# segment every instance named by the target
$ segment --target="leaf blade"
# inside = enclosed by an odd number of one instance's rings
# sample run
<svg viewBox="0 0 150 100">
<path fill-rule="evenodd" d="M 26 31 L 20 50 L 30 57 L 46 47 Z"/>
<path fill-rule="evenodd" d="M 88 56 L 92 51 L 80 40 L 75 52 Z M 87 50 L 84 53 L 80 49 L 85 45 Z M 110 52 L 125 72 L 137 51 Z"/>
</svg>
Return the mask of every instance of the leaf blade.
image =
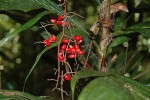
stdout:
<svg viewBox="0 0 150 100">
<path fill-rule="evenodd" d="M 43 12 L 39 14 L 27 22 L 23 25 L 17 28 L 16 29 L 16 30 L 12 32 L 7 35 L 1 40 L 0 41 L 0 46 L 1 46 L 9 39 L 17 35 L 17 34 L 21 34 L 19 33 L 29 28 L 35 24 L 40 18 L 47 14 L 49 14 L 49 12 L 47 11 L 45 12 Z"/>
<path fill-rule="evenodd" d="M 109 73 L 101 73 L 97 71 L 93 70 L 83 69 L 79 71 L 71 78 L 71 86 L 72 96 L 72 100 L 74 100 L 74 94 L 76 82 L 81 78 L 93 77 L 100 76 L 105 76 L 111 74 Z"/>
<path fill-rule="evenodd" d="M 41 8 L 41 6 L 33 0 L 1 0 L 0 5 L 0 10 L 18 10 L 26 12 L 32 10 Z"/>
</svg>

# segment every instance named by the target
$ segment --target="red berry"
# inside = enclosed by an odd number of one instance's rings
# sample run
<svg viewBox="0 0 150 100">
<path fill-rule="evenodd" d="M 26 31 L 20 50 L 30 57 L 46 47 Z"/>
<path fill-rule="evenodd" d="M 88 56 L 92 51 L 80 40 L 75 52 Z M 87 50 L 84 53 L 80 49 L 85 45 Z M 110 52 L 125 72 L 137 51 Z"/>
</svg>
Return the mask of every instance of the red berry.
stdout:
<svg viewBox="0 0 150 100">
<path fill-rule="evenodd" d="M 64 20 L 63 19 L 63 17 L 62 16 L 58 16 L 57 20 L 60 21 Z"/>
<path fill-rule="evenodd" d="M 80 48 L 75 48 L 76 53 L 80 52 L 81 51 Z"/>
<path fill-rule="evenodd" d="M 66 44 L 64 44 L 61 46 L 61 50 L 64 50 L 62 51 L 66 50 L 66 46 L 67 48 Z"/>
<path fill-rule="evenodd" d="M 75 48 L 79 48 L 79 45 L 77 44 L 75 44 Z"/>
<path fill-rule="evenodd" d="M 58 54 L 58 56 L 62 56 L 63 54 L 64 53 L 60 51 Z"/>
<path fill-rule="evenodd" d="M 71 53 L 75 53 L 76 52 L 75 48 L 71 48 Z"/>
<path fill-rule="evenodd" d="M 62 62 L 64 61 L 64 57 L 62 56 L 58 56 L 58 60 Z"/>
<path fill-rule="evenodd" d="M 51 42 L 51 38 L 50 36 L 47 40 L 47 41 Z"/>
<path fill-rule="evenodd" d="M 67 51 L 69 53 L 75 53 L 75 51 L 76 53 L 75 48 L 68 48 Z"/>
<path fill-rule="evenodd" d="M 47 48 L 48 47 L 51 45 L 51 42 L 47 40 L 43 40 L 43 42 Z"/>
<path fill-rule="evenodd" d="M 51 41 L 54 42 L 56 42 L 56 36 L 54 35 L 51 36 Z"/>
<path fill-rule="evenodd" d="M 68 42 L 69 44 L 69 39 L 65 38 L 64 39 L 63 37 L 62 42 L 67 44 Z"/>
<path fill-rule="evenodd" d="M 74 39 L 78 42 L 83 39 L 82 38 L 82 37 L 78 35 L 74 36 Z"/>
<path fill-rule="evenodd" d="M 75 58 L 75 54 L 70 54 L 69 56 L 68 54 L 68 58 Z"/>
<path fill-rule="evenodd" d="M 70 75 L 66 74 L 65 76 L 64 74 L 64 78 L 67 82 L 68 81 L 71 79 Z"/>
<path fill-rule="evenodd" d="M 59 25 L 62 25 L 63 23 L 63 21 L 57 21 L 58 26 Z"/>
<path fill-rule="evenodd" d="M 67 53 L 71 53 L 71 48 L 68 48 L 67 51 Z"/>
<path fill-rule="evenodd" d="M 79 55 L 83 55 L 84 53 L 84 52 L 80 50 L 78 53 Z"/>
<path fill-rule="evenodd" d="M 50 19 L 50 22 L 54 24 L 57 24 L 57 20 L 55 19 Z"/>
</svg>

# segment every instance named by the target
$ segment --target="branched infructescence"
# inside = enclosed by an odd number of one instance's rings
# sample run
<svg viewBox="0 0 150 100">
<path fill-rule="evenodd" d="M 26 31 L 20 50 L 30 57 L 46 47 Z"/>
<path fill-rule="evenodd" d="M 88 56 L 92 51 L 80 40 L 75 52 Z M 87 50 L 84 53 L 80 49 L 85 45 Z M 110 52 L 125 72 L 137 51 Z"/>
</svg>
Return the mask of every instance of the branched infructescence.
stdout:
<svg viewBox="0 0 150 100">
<path fill-rule="evenodd" d="M 48 81 L 55 81 L 56 83 L 56 84 L 53 90 L 51 91 L 58 90 L 61 92 L 61 96 L 62 100 L 64 99 L 63 93 L 64 94 L 68 95 L 66 91 L 63 88 L 63 82 L 66 81 L 70 81 L 71 77 L 79 70 L 79 65 L 77 61 L 77 58 L 78 56 L 80 60 L 83 54 L 84 54 L 84 50 L 81 49 L 82 37 L 83 36 L 77 35 L 73 35 L 71 31 L 72 25 L 68 20 L 69 14 L 73 14 L 78 16 L 81 17 L 83 17 L 73 12 L 67 12 L 67 5 L 68 1 L 66 0 L 65 0 L 58 6 L 62 6 L 63 10 L 63 14 L 62 15 L 58 15 L 57 18 L 51 18 L 50 20 L 50 24 L 44 25 L 40 24 L 43 26 L 40 28 L 44 28 L 49 37 L 41 42 L 39 43 L 43 43 L 45 47 L 50 47 L 52 43 L 57 43 L 58 45 L 57 54 L 58 62 L 58 66 L 56 70 L 55 68 L 55 75 L 57 75 L 57 79 L 48 79 Z M 59 39 L 54 35 L 50 35 L 48 31 L 45 27 L 46 26 L 47 26 L 50 25 L 61 26 L 59 30 L 61 30 L 61 37 L 60 35 Z M 76 68 L 72 68 L 69 62 L 69 59 L 74 59 L 75 62 Z M 86 65 L 88 65 L 87 61 L 88 57 L 87 57 L 85 66 Z M 69 34 L 65 34 L 66 31 L 69 31 Z"/>
<path fill-rule="evenodd" d="M 56 90 L 62 91 L 61 92 L 61 96 L 62 100 L 64 99 L 64 92 L 67 96 L 68 95 L 66 91 L 63 88 L 63 82 L 66 81 L 70 81 L 71 77 L 79 70 L 79 66 L 80 68 L 84 68 L 82 67 L 80 67 L 78 61 L 77 63 L 77 59 L 78 57 L 80 61 L 83 62 L 85 68 L 89 68 L 88 69 L 92 68 L 90 64 L 88 64 L 88 60 L 91 52 L 92 46 L 93 43 L 97 49 L 98 57 L 98 70 L 101 72 L 106 72 L 107 70 L 107 64 L 106 59 L 107 59 L 106 55 L 107 53 L 107 49 L 112 40 L 112 36 L 109 32 L 114 31 L 114 19 L 115 13 L 119 11 L 123 11 L 128 12 L 127 6 L 122 3 L 119 3 L 111 4 L 111 0 L 102 0 L 102 4 L 100 9 L 100 13 L 98 17 L 98 19 L 93 25 L 90 30 L 96 35 L 99 33 L 99 26 L 101 25 L 102 29 L 99 40 L 99 43 L 97 43 L 93 38 L 89 45 L 85 46 L 84 45 L 85 49 L 81 49 L 82 45 L 81 47 L 82 40 L 83 42 L 82 36 L 78 35 L 74 35 L 71 30 L 73 26 L 72 25 L 74 24 L 68 21 L 69 15 L 69 14 L 73 14 L 83 18 L 83 17 L 73 12 L 67 12 L 67 5 L 68 1 L 66 0 L 62 0 L 64 1 L 58 0 L 62 2 L 58 5 L 63 7 L 63 13 L 62 15 L 58 15 L 57 18 L 51 18 L 50 21 L 51 23 L 46 25 L 42 25 L 42 28 L 44 28 L 49 37 L 46 39 L 44 39 L 42 43 L 47 47 L 51 46 L 52 43 L 57 43 L 58 45 L 57 52 L 58 66 L 56 70 L 55 68 L 55 75 L 57 75 L 57 79 L 47 79 L 50 81 L 55 81 L 56 83 L 55 88 L 51 91 Z M 63 27 L 58 27 L 56 28 L 60 28 L 62 34 L 61 35 L 58 40 L 56 36 L 54 35 L 50 35 L 46 29 L 47 28 L 44 27 L 50 25 L 61 26 Z M 69 62 L 69 59 L 74 59 L 76 68 L 72 68 Z M 86 59 L 82 58 L 82 57 L 84 53 L 87 48 L 89 48 L 88 52 L 87 53 Z M 115 58 L 112 58 L 112 62 L 115 61 Z M 69 34 L 64 33 L 67 31 Z"/>
</svg>

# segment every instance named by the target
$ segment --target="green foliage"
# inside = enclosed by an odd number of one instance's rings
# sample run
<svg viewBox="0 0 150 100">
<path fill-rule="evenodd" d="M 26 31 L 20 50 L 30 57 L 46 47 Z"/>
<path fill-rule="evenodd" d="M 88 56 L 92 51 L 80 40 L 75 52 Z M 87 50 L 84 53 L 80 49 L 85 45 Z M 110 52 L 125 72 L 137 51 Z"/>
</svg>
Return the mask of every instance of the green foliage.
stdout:
<svg viewBox="0 0 150 100">
<path fill-rule="evenodd" d="M 71 78 L 71 85 L 72 95 L 72 99 L 74 100 L 74 96 L 75 88 L 77 81 L 82 78 L 93 77 L 102 76 L 106 76 L 110 74 L 108 73 L 101 73 L 94 70 L 82 69 L 81 71 L 77 71 L 79 72 Z"/>
<path fill-rule="evenodd" d="M 0 90 L 0 99 L 3 100 L 55 100 L 50 97 L 44 97 L 46 98 L 34 96 L 30 94 L 24 92 L 12 90 Z"/>
<path fill-rule="evenodd" d="M 125 36 L 119 36 L 121 37 L 117 37 L 113 39 L 111 45 L 110 43 L 110 47 L 115 47 L 125 42 L 130 40 L 131 39 Z"/>
<path fill-rule="evenodd" d="M 1 0 L 0 5 L 0 10 L 6 10 L 4 11 L 9 10 L 18 10 L 26 12 L 32 10 L 41 8 L 41 6 L 34 0 Z"/>
<path fill-rule="evenodd" d="M 0 41 L 0 46 L 1 46 L 9 39 L 17 35 L 18 34 L 19 34 L 23 31 L 31 27 L 39 20 L 40 20 L 40 18 L 47 14 L 49 14 L 49 12 L 47 11 L 45 12 L 43 12 L 39 14 L 32 19 L 25 23 L 25 24 L 21 26 L 16 29 L 14 29 L 16 30 L 12 32 L 5 36 L 6 37 L 1 40 Z"/>
<path fill-rule="evenodd" d="M 78 98 L 78 100 L 101 100 L 105 99 L 114 100 L 121 100 L 119 99 L 126 100 L 139 100 L 150 99 L 150 94 L 149 96 L 150 88 L 150 87 L 146 86 L 131 79 L 127 78 L 123 76 L 110 74 L 105 74 L 94 71 L 88 70 L 82 69 L 84 70 L 79 71 L 73 78 L 72 76 L 71 83 L 72 93 L 74 93 L 74 87 L 78 79 L 83 78 L 91 77 L 95 77 L 95 79 L 90 82 L 87 86 L 85 86 Z M 73 100 L 75 98 L 71 99 Z"/>
<path fill-rule="evenodd" d="M 109 78 L 109 76 L 107 77 L 103 77 L 97 78 L 89 83 L 83 90 L 80 95 L 78 99 L 79 100 L 105 100 L 103 99 L 110 100 L 134 100 L 133 98 L 127 90 L 118 83 L 117 83 L 111 78 Z"/>
</svg>

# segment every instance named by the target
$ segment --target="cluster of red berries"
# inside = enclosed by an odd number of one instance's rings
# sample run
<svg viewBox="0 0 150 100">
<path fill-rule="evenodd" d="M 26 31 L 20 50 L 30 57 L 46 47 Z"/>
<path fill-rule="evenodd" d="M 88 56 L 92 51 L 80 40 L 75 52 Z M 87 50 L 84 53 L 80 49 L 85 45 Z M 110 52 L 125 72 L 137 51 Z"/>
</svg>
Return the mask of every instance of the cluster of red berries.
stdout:
<svg viewBox="0 0 150 100">
<path fill-rule="evenodd" d="M 61 25 L 63 24 L 63 17 L 62 16 L 58 16 L 57 19 L 57 20 L 53 18 L 51 19 L 50 20 L 51 23 Z"/>
<path fill-rule="evenodd" d="M 67 38 L 63 38 L 62 40 L 62 44 L 60 48 L 60 50 L 58 56 L 58 60 L 62 62 L 65 60 L 64 53 L 67 53 L 67 57 L 72 59 L 76 57 L 76 55 L 83 55 L 84 53 L 80 48 L 79 44 L 82 42 L 82 37 L 78 35 L 76 35 L 73 37 L 74 43 L 74 45 L 67 45 L 70 44 L 70 40 Z"/>
<path fill-rule="evenodd" d="M 43 42 L 47 48 L 48 47 L 52 44 L 50 43 L 52 43 L 56 42 L 56 37 L 57 36 L 53 35 L 47 39 L 44 39 Z"/>
</svg>

